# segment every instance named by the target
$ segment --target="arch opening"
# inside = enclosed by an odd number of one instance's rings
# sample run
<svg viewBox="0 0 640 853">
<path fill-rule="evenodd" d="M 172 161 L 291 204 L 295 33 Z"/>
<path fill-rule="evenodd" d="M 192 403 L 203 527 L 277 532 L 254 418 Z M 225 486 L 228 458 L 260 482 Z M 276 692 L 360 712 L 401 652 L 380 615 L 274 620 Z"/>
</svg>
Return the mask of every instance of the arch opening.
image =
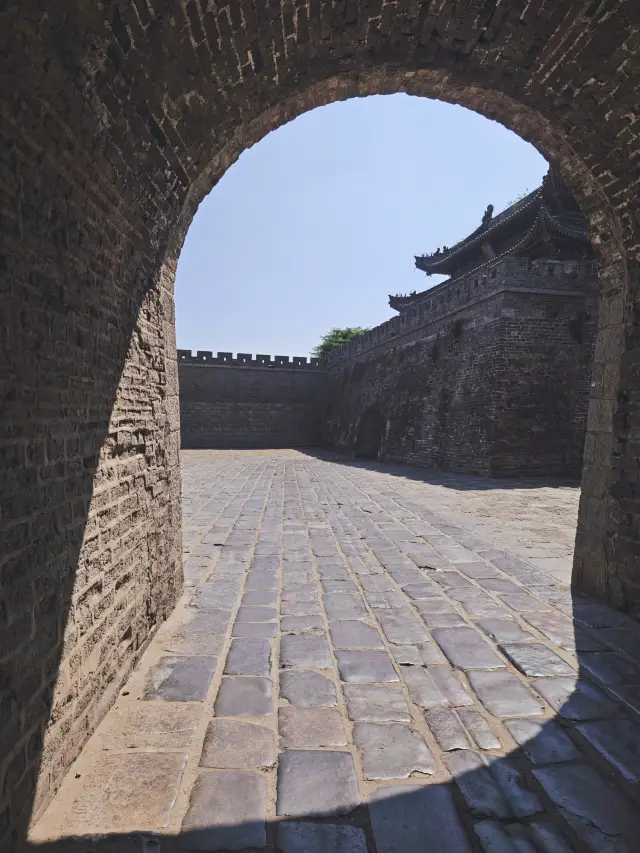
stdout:
<svg viewBox="0 0 640 853">
<path fill-rule="evenodd" d="M 222 11 L 195 2 L 188 17 L 165 17 L 153 4 L 133 4 L 122 12 L 54 2 L 44 16 L 35 3 L 8 3 L 3 13 L 12 48 L 2 54 L 16 85 L 1 96 L 7 136 L 8 251 L 0 267 L 11 301 L 6 339 L 9 482 L 3 516 L 2 584 L 12 591 L 9 627 L 20 634 L 7 651 L 9 750 L 1 763 L 0 831 L 14 843 L 32 809 L 41 810 L 155 630 L 177 600 L 181 582 L 177 402 L 173 284 L 178 254 L 195 208 L 233 160 L 271 128 L 318 103 L 375 92 L 404 91 L 459 103 L 498 119 L 540 149 L 566 179 L 590 219 L 594 243 L 601 256 L 601 311 L 590 407 L 575 575 L 576 585 L 638 615 L 633 420 L 638 391 L 630 354 L 637 348 L 638 320 L 632 309 L 638 286 L 637 166 L 632 154 L 637 92 L 634 73 L 618 69 L 621 55 L 633 56 L 630 4 L 562 4 L 553 20 L 537 18 L 529 7 L 505 46 L 501 5 L 469 26 L 406 12 L 399 27 L 368 13 L 355 25 L 305 8 L 284 25 L 287 38 L 234 3 Z"/>
</svg>

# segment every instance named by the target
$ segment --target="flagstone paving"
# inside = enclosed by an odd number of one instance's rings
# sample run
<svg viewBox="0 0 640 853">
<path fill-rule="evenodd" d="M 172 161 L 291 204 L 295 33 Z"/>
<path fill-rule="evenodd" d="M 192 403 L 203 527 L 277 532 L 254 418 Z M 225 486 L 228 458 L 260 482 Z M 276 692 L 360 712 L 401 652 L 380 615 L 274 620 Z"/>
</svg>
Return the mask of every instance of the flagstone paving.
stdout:
<svg viewBox="0 0 640 853">
<path fill-rule="evenodd" d="M 183 453 L 185 592 L 175 612 L 155 636 L 118 699 L 72 769 L 51 806 L 32 830 L 30 845 L 88 851 L 279 851 L 293 853 L 628 853 L 638 849 L 640 760 L 640 626 L 625 616 L 569 592 L 578 488 L 446 474 L 293 451 L 192 451 Z"/>
</svg>

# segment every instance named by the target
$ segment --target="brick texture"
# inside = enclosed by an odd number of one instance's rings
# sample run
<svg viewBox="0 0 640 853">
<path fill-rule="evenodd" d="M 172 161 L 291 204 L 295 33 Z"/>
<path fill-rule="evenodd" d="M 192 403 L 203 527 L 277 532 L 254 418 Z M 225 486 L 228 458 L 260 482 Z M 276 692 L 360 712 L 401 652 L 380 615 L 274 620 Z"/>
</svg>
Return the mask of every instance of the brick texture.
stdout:
<svg viewBox="0 0 640 853">
<path fill-rule="evenodd" d="M 580 477 L 597 314 L 596 271 L 591 263 L 537 261 L 509 258 L 489 267 L 483 279 L 472 277 L 436 287 L 426 302 L 374 329 L 329 356 L 330 391 L 323 439 L 332 447 L 361 455 L 448 470 L 494 475 L 535 475 Z"/>
<path fill-rule="evenodd" d="M 0 13 L 1 121 L 0 205 L 2 316 L 0 368 L 2 492 L 0 522 L 1 707 L 0 762 L 0 846 L 14 845 L 31 811 L 42 810 L 156 626 L 173 605 L 181 585 L 177 381 L 172 293 L 176 260 L 194 210 L 233 161 L 266 133 L 307 110 L 339 99 L 401 91 L 458 103 L 498 120 L 538 147 L 565 178 L 590 219 L 592 237 L 601 260 L 599 329 L 589 414 L 575 578 L 578 585 L 634 613 L 640 608 L 638 420 L 640 409 L 637 254 L 640 248 L 638 75 L 640 18 L 636 0 L 611 0 L 469 4 L 387 0 L 203 3 L 198 0 L 98 4 L 7 0 Z"/>
<path fill-rule="evenodd" d="M 255 360 L 248 354 L 239 354 L 236 359 L 226 357 L 231 355 L 221 353 L 213 360 L 211 353 L 201 352 L 194 356 L 189 351 L 179 350 L 178 356 L 180 403 L 181 444 L 183 448 L 265 448 L 313 446 L 320 443 L 320 427 L 324 404 L 327 374 L 315 359 L 310 365 L 304 357 L 295 358 L 292 362 L 284 357 L 257 356 Z"/>
</svg>

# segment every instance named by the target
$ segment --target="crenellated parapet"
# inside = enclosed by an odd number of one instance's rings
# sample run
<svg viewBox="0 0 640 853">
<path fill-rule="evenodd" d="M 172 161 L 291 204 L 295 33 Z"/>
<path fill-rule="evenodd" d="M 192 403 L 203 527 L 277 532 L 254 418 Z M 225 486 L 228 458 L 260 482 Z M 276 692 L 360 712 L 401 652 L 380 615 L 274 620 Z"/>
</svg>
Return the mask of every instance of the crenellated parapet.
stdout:
<svg viewBox="0 0 640 853">
<path fill-rule="evenodd" d="M 194 354 L 192 350 L 178 349 L 177 354 L 178 363 L 207 366 L 244 367 L 282 369 L 293 369 L 322 370 L 327 369 L 322 359 L 303 356 L 296 356 L 292 357 L 280 355 L 257 354 L 239 353 L 234 357 L 233 352 L 217 352 L 215 356 L 212 351 L 198 351 Z"/>
<path fill-rule="evenodd" d="M 396 344 L 427 329 L 432 324 L 461 314 L 476 311 L 479 304 L 502 292 L 537 294 L 541 299 L 547 296 L 563 296 L 568 298 L 583 299 L 586 291 L 596 281 L 597 269 L 595 261 L 566 261 L 551 259 L 528 260 L 523 258 L 504 257 L 457 279 L 450 279 L 412 297 L 395 297 L 404 301 L 402 313 L 354 338 L 346 344 L 330 352 L 326 360 L 327 367 L 331 369 L 350 359 L 357 358 L 369 351 Z"/>
</svg>

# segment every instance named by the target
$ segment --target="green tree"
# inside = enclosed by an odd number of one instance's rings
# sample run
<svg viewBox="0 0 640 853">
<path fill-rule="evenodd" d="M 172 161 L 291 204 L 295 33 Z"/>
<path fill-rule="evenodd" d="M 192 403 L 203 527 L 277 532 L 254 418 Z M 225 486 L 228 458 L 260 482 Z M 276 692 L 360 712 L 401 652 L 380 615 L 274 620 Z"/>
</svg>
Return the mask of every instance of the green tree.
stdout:
<svg viewBox="0 0 640 853">
<path fill-rule="evenodd" d="M 319 358 L 326 356 L 329 352 L 346 344 L 354 338 L 368 331 L 368 328 L 358 327 L 350 327 L 346 328 L 334 328 L 328 333 L 322 336 L 321 343 L 314 348 L 311 356 Z"/>
</svg>

